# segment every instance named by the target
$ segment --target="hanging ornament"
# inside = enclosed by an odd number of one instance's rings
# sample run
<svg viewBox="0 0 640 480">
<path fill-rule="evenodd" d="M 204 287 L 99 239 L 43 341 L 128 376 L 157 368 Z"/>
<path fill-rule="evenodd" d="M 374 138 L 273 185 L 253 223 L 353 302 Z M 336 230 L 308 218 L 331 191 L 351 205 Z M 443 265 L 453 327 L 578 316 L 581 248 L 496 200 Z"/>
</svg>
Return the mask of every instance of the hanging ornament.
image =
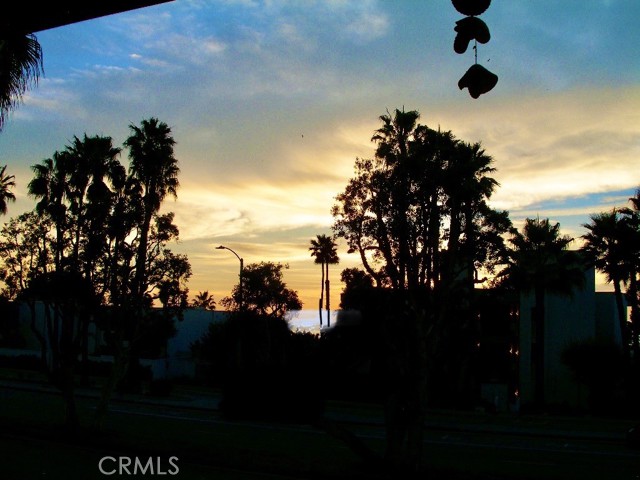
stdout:
<svg viewBox="0 0 640 480">
<path fill-rule="evenodd" d="M 490 5 L 491 0 L 452 0 L 452 2 L 457 11 L 464 15 L 469 16 L 475 16 L 480 15 L 486 11 Z"/>
<path fill-rule="evenodd" d="M 467 71 L 459 81 L 458 85 L 461 90 L 467 88 L 472 98 L 476 99 L 481 95 L 488 92 L 496 86 L 499 77 L 477 63 L 478 43 L 485 44 L 489 41 L 491 37 L 489 29 L 485 22 L 477 16 L 485 12 L 490 5 L 491 0 L 451 0 L 457 11 L 466 17 L 457 21 L 454 30 L 457 34 L 454 40 L 454 51 L 459 54 L 466 53 L 470 42 L 474 41 L 474 51 L 475 63 Z"/>
</svg>

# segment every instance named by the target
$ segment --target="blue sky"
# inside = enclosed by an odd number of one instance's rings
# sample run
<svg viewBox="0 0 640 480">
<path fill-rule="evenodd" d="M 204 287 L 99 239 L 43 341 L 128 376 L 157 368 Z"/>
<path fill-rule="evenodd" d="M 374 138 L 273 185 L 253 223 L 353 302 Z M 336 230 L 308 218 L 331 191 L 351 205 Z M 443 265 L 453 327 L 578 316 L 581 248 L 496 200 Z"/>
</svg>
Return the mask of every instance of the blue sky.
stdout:
<svg viewBox="0 0 640 480">
<path fill-rule="evenodd" d="M 560 221 L 564 233 L 579 237 L 589 214 L 624 205 L 640 184 L 640 33 L 637 28 L 640 6 L 638 0 L 495 1 L 482 17 L 491 30 L 492 40 L 478 49 L 478 61 L 501 78 L 494 90 L 474 101 L 456 82 L 473 62 L 473 51 L 458 56 L 453 50 L 454 24 L 461 16 L 448 1 L 247 0 L 177 1 L 45 31 L 37 34 L 44 53 L 45 76 L 10 118 L 0 136 L 0 163 L 16 176 L 18 201 L 8 207 L 10 217 L 34 207 L 25 189 L 31 177 L 29 167 L 63 148 L 76 135 L 110 135 L 120 146 L 129 132 L 128 125 L 153 116 L 172 126 L 181 172 L 178 201 L 168 200 L 165 209 L 175 211 L 182 240 L 174 249 L 188 253 L 194 270 L 190 291 L 210 290 L 218 300 L 228 294 L 237 277 L 237 260 L 230 253 L 213 249 L 222 242 L 251 262 L 269 260 L 289 263 L 285 277 L 291 287 L 299 291 L 307 309 L 317 305 L 319 270 L 307 251 L 310 238 L 331 231 L 330 206 L 353 172 L 354 158 L 372 156 L 371 134 L 379 126 L 378 116 L 396 108 L 418 109 L 423 125 L 448 130 L 467 142 L 480 141 L 494 160 L 500 185 L 491 204 L 509 210 L 516 225 L 529 215 Z M 339 270 L 358 263 L 341 249 L 341 265 L 333 268 L 334 298 L 337 307 Z"/>
</svg>

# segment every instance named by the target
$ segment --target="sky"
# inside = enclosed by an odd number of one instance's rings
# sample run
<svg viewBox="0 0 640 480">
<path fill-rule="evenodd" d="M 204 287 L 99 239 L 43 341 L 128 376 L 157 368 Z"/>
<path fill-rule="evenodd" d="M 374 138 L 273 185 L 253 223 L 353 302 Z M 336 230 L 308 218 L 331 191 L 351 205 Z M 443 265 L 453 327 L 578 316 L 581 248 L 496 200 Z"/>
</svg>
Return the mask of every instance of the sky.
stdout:
<svg viewBox="0 0 640 480">
<path fill-rule="evenodd" d="M 239 262 L 231 252 L 214 248 L 222 244 L 234 250 L 248 263 L 270 261 L 288 264 L 284 281 L 299 294 L 305 309 L 316 309 L 320 288 L 320 272 L 307 247 L 316 234 L 331 234 L 331 206 L 352 175 L 356 157 L 372 158 L 375 146 L 370 140 L 382 114 L 395 109 L 419 110 L 421 124 L 450 131 L 461 140 L 481 143 L 493 160 L 499 185 L 490 202 L 493 207 L 508 210 L 516 226 L 535 215 L 560 223 L 562 232 L 579 240 L 590 215 L 624 205 L 640 185 L 640 29 L 640 3 L 636 0 L 495 0 L 481 17 L 491 30 L 491 41 L 478 47 L 478 62 L 500 77 L 495 89 L 475 100 L 456 83 L 474 61 L 472 49 L 459 56 L 453 50 L 455 22 L 462 17 L 449 1 L 399 0 L 176 0 L 167 3 L 36 33 L 43 50 L 45 74 L 9 118 L 0 136 L 0 164 L 16 177 L 16 202 L 10 205 L 6 219 L 32 209 L 35 203 L 25 190 L 31 178 L 30 167 L 66 147 L 76 135 L 106 135 L 120 147 L 130 132 L 129 127 L 153 116 L 168 124 L 176 141 L 175 153 L 181 170 L 178 200 L 166 199 L 163 211 L 174 211 L 181 241 L 171 249 L 188 255 L 192 265 L 191 294 L 206 290 L 219 302 L 237 281 Z M 331 267 L 333 308 L 338 308 L 341 269 L 360 265 L 340 244 L 340 264 Z"/>
</svg>

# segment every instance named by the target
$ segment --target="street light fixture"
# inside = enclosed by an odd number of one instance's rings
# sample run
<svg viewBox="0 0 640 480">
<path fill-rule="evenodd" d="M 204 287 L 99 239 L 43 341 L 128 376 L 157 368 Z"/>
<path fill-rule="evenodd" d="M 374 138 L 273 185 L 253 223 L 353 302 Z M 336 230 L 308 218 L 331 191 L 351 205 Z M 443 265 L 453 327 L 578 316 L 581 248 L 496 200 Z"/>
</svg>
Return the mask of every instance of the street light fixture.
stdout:
<svg viewBox="0 0 640 480">
<path fill-rule="evenodd" d="M 221 250 L 228 250 L 234 254 L 238 259 L 240 263 L 239 282 L 239 302 L 240 310 L 243 310 L 244 306 L 243 299 L 243 259 L 232 249 L 222 245 L 215 248 Z"/>
</svg>

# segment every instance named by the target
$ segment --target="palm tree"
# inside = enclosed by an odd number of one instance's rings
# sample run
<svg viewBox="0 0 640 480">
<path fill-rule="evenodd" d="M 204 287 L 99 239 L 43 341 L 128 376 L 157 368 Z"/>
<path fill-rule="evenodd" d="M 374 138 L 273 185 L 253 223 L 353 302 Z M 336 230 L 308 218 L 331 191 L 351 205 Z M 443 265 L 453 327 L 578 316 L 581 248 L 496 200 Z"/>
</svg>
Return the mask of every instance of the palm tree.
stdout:
<svg viewBox="0 0 640 480">
<path fill-rule="evenodd" d="M 55 267 L 57 272 L 61 272 L 64 253 L 64 235 L 67 225 L 67 207 L 65 202 L 69 197 L 70 193 L 71 163 L 68 151 L 54 153 L 52 157 L 44 160 L 39 164 L 32 166 L 34 177 L 28 185 L 29 194 L 39 200 L 36 204 L 36 212 L 41 215 L 49 215 L 55 224 L 56 232 L 55 255 Z"/>
<path fill-rule="evenodd" d="M 512 236 L 510 241 L 514 248 L 510 251 L 509 263 L 504 273 L 521 292 L 534 292 L 534 306 L 532 316 L 535 342 L 532 353 L 534 366 L 535 402 L 541 407 L 544 402 L 544 348 L 545 296 L 547 292 L 567 295 L 571 295 L 575 288 L 584 285 L 584 264 L 577 252 L 568 250 L 569 245 L 573 240 L 570 236 L 560 234 L 560 223 L 551 224 L 549 219 L 527 218 L 521 232 L 514 228 L 511 232 Z"/>
<path fill-rule="evenodd" d="M 470 144 L 456 140 L 453 152 L 447 164 L 443 177 L 444 189 L 449 216 L 449 231 L 447 247 L 447 261 L 444 273 L 449 281 L 459 276 L 461 268 L 465 269 L 466 276 L 469 283 L 468 288 L 473 290 L 474 274 L 474 261 L 476 257 L 476 243 L 478 235 L 478 227 L 476 217 L 480 211 L 486 210 L 487 206 L 486 202 L 490 198 L 498 184 L 496 180 L 488 175 L 495 172 L 492 157 L 486 154 L 479 143 Z"/>
<path fill-rule="evenodd" d="M 589 231 L 581 237 L 585 240 L 582 250 L 595 267 L 606 275 L 607 282 L 613 284 L 624 351 L 628 351 L 629 335 L 621 285 L 629 282 L 632 268 L 630 260 L 630 254 L 637 253 L 638 249 L 633 252 L 629 252 L 630 226 L 615 208 L 610 212 L 595 214 L 590 216 L 591 222 L 582 226 Z"/>
<path fill-rule="evenodd" d="M 329 269 L 329 264 L 339 264 L 339 259 L 337 252 L 337 245 L 332 237 L 323 234 L 316 237 L 318 238 L 310 240 L 311 246 L 309 249 L 312 257 L 315 257 L 315 263 L 321 265 L 322 278 L 321 281 L 321 296 L 319 302 L 319 308 L 320 326 L 322 326 L 322 310 L 324 295 L 326 291 L 326 300 L 327 326 L 330 327 L 330 292 Z"/>
<path fill-rule="evenodd" d="M 75 263 L 79 262 L 80 237 L 82 233 L 86 231 L 87 241 L 85 256 L 86 264 L 85 269 L 87 276 L 91 273 L 93 264 L 101 253 L 102 247 L 106 241 L 106 228 L 107 218 L 111 208 L 114 195 L 106 181 L 114 185 L 122 185 L 127 172 L 118 159 L 120 148 L 114 147 L 111 138 L 98 136 L 89 137 L 85 134 L 83 139 L 76 137 L 66 150 L 70 156 L 72 171 L 69 184 L 70 188 L 70 210 L 75 218 L 75 239 L 73 247 L 73 258 Z"/>
<path fill-rule="evenodd" d="M 30 85 L 37 84 L 39 77 L 43 72 L 42 55 L 41 46 L 33 34 L 8 33 L 4 32 L 4 38 L 0 40 L 0 130 L 2 130 L 8 113 L 15 109 L 17 103 L 21 101 L 22 97 Z"/>
<path fill-rule="evenodd" d="M 0 170 L 0 214 L 5 215 L 7 212 L 7 201 L 15 201 L 16 197 L 11 191 L 12 188 L 15 187 L 15 179 L 14 175 L 7 175 L 6 170 L 7 166 L 5 164 Z"/>
<path fill-rule="evenodd" d="M 420 117 L 419 111 L 407 111 L 396 109 L 392 116 L 389 112 L 379 117 L 384 125 L 373 133 L 371 140 L 377 144 L 375 155 L 392 174 L 387 182 L 390 183 L 389 202 L 393 207 L 392 218 L 398 233 L 397 266 L 393 281 L 395 288 L 403 289 L 407 286 L 414 288 L 416 275 L 412 270 L 409 240 L 409 223 L 407 218 L 409 205 L 410 179 L 409 170 L 414 164 L 409 161 L 412 142 L 415 138 L 417 123 Z"/>
<path fill-rule="evenodd" d="M 175 140 L 171 137 L 171 130 L 166 123 L 158 121 L 157 117 L 142 121 L 140 126 L 130 125 L 132 133 L 125 142 L 125 146 L 129 148 L 130 168 L 130 176 L 138 182 L 143 190 L 142 199 L 142 223 L 140 229 L 140 237 L 136 259 L 134 286 L 134 291 L 139 298 L 144 294 L 145 290 L 146 259 L 149 233 L 152 216 L 157 213 L 164 198 L 169 194 L 177 199 L 177 189 L 179 185 L 178 176 L 179 171 L 178 162 L 174 155 Z"/>
<path fill-rule="evenodd" d="M 192 302 L 192 306 L 196 308 L 202 308 L 206 310 L 215 310 L 216 303 L 212 294 L 207 291 L 203 291 L 198 293 L 195 297 Z"/>
<path fill-rule="evenodd" d="M 640 272 L 640 190 L 637 190 L 634 197 L 629 198 L 631 207 L 620 208 L 620 213 L 623 215 L 624 221 L 627 226 L 626 250 L 629 269 L 629 283 L 626 296 L 631 308 L 631 343 L 635 353 L 640 353 L 640 314 L 638 276 Z"/>
</svg>

